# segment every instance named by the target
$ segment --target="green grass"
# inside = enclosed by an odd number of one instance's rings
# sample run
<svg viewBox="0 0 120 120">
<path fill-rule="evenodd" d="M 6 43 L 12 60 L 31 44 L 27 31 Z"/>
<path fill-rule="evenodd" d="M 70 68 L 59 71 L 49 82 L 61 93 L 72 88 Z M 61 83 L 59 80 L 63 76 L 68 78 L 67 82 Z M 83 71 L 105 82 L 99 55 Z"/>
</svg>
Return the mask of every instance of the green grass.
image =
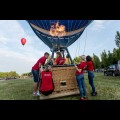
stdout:
<svg viewBox="0 0 120 120">
<path fill-rule="evenodd" d="M 94 82 L 98 95 L 96 96 L 91 96 L 91 94 L 90 94 L 92 91 L 90 84 L 89 86 L 89 82 L 87 76 L 86 74 L 85 76 L 85 80 L 87 91 L 87 95 L 89 100 L 120 100 L 120 78 L 118 77 L 106 76 L 102 76 L 104 75 L 100 73 L 96 73 L 95 76 Z M 80 97 L 78 96 L 75 96 L 71 97 L 61 98 L 64 100 L 79 100 Z"/>
<path fill-rule="evenodd" d="M 33 100 L 40 99 L 32 96 L 33 85 L 33 81 L 29 79 L 18 79 L 18 80 L 2 81 L 0 83 L 0 100 Z"/>
<path fill-rule="evenodd" d="M 91 91 L 91 88 L 88 81 L 87 76 L 86 74 L 85 76 L 85 81 L 87 88 L 87 95 L 89 100 L 120 100 L 120 78 L 118 77 L 106 76 L 102 76 L 104 75 L 100 73 L 96 73 L 95 75 L 95 79 L 94 81 L 98 95 L 93 97 L 93 96 L 90 95 Z M 1 81 L 0 82 L 0 100 L 39 100 L 39 97 L 34 97 L 32 96 L 33 84 L 33 80 L 31 79 L 19 79 L 17 80 Z M 60 98 L 57 100 L 79 100 L 79 95 L 75 96 L 73 96 Z"/>
</svg>

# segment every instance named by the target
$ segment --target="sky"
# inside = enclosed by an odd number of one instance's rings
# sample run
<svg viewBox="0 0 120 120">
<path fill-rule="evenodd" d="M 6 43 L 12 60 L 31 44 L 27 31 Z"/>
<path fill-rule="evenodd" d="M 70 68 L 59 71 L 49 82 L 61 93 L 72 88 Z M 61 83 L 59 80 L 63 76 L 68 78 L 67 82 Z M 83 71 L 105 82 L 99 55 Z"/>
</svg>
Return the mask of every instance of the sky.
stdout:
<svg viewBox="0 0 120 120">
<path fill-rule="evenodd" d="M 49 52 L 51 55 L 50 49 L 38 38 L 29 25 L 25 20 L 0 20 L 0 72 L 6 72 L 15 71 L 19 74 L 30 72 L 32 67 L 37 61 L 42 55 L 43 57 L 44 52 Z M 112 53 L 113 48 L 116 48 L 115 41 L 114 42 L 115 38 L 116 31 L 120 31 L 120 20 L 94 20 L 85 30 L 81 37 L 74 43 L 68 48 L 72 58 L 85 54 L 86 55 L 93 55 L 93 53 L 100 57 L 101 52 L 104 50 L 108 51 L 109 49 Z M 25 46 L 21 46 L 21 38 L 26 38 L 27 42 Z"/>
</svg>

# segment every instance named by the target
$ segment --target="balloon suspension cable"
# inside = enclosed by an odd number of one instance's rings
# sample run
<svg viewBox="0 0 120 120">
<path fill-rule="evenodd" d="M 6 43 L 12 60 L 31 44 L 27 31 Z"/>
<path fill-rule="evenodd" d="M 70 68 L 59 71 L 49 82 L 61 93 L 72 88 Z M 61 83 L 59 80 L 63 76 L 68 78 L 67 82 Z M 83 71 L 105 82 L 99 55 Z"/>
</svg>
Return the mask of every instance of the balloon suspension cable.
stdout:
<svg viewBox="0 0 120 120">
<path fill-rule="evenodd" d="M 80 39 L 79 37 L 78 44 L 78 56 L 80 56 Z"/>
<path fill-rule="evenodd" d="M 83 55 L 84 55 L 86 49 L 86 45 L 87 37 L 87 27 L 86 30 L 86 35 L 84 48 Z"/>
<path fill-rule="evenodd" d="M 76 56 L 77 58 L 77 54 L 78 46 L 79 42 L 77 40 L 76 44 L 77 42 L 76 52 L 75 50 L 74 60 Z M 76 65 L 76 64 L 73 59 L 73 63 L 75 67 Z"/>
<path fill-rule="evenodd" d="M 77 45 L 75 53 L 74 58 L 77 57 L 78 46 L 79 42 L 77 40 L 76 44 L 77 42 Z"/>
</svg>

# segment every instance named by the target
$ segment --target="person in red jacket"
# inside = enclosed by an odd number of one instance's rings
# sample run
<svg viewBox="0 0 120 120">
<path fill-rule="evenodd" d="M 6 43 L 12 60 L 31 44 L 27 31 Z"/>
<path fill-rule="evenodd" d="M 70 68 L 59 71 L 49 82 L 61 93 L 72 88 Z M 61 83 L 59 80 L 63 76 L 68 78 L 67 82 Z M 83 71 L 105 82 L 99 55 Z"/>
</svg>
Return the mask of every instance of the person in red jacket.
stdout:
<svg viewBox="0 0 120 120">
<path fill-rule="evenodd" d="M 91 57 L 89 56 L 86 57 L 87 64 L 87 68 L 88 74 L 89 84 L 91 85 L 92 89 L 92 93 L 91 94 L 92 96 L 96 96 L 97 94 L 94 84 L 94 71 L 95 67 L 94 69 L 94 64 Z"/>
<path fill-rule="evenodd" d="M 84 56 L 85 55 L 81 56 L 82 61 L 80 62 L 81 63 L 76 66 L 75 64 L 76 70 L 76 77 L 79 88 L 80 94 L 80 100 L 87 100 L 86 93 L 86 86 L 84 80 L 84 71 L 87 65 L 85 59 L 87 58 Z"/>
<path fill-rule="evenodd" d="M 65 59 L 62 57 L 61 52 L 57 52 L 57 56 L 56 60 L 53 60 L 52 58 L 53 65 L 63 65 L 65 63 Z"/>
<path fill-rule="evenodd" d="M 40 77 L 39 72 L 40 72 L 39 69 L 40 71 L 40 66 L 45 64 L 46 59 L 49 57 L 49 53 L 45 52 L 47 53 L 44 53 L 44 56 L 39 59 L 36 64 L 32 67 L 32 71 L 34 82 L 34 88 L 33 95 L 35 96 L 39 96 L 40 95 L 38 90 L 39 86 L 39 75 Z"/>
</svg>

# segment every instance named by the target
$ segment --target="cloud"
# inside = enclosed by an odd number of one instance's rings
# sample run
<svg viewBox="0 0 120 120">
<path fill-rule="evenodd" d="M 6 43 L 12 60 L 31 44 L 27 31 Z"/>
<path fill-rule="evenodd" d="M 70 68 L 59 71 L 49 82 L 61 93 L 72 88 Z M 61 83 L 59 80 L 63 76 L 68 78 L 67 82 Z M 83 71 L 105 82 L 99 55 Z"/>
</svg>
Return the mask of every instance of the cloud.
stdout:
<svg viewBox="0 0 120 120">
<path fill-rule="evenodd" d="M 104 25 L 108 22 L 110 22 L 110 20 L 94 20 L 93 25 L 91 28 L 93 30 L 98 31 L 104 29 L 106 27 Z"/>
<path fill-rule="evenodd" d="M 0 71 L 4 71 L 11 70 L 16 67 L 16 72 L 18 72 L 20 74 L 26 71 L 30 71 L 32 66 L 30 65 L 34 65 L 37 60 L 38 60 L 40 56 L 42 56 L 45 51 L 42 48 L 43 43 L 42 43 L 34 33 L 30 27 L 28 28 L 24 26 L 25 27 L 22 27 L 19 21 L 15 20 L 0 20 L 0 59 L 1 57 L 0 64 Z M 21 38 L 23 37 L 27 39 L 27 42 L 25 46 L 23 47 L 21 44 Z M 12 66 L 13 66 L 12 68 L 10 67 L 8 68 L 6 64 L 9 63 L 11 67 Z M 22 64 L 22 68 L 21 66 Z M 29 34 L 30 33 L 32 34 Z M 22 69 L 19 69 L 20 68 Z"/>
<path fill-rule="evenodd" d="M 4 60 L 4 64 L 0 64 L 0 72 L 3 71 L 1 72 L 15 71 L 20 74 L 28 72 L 30 72 L 34 62 L 31 60 L 26 60 L 23 58 L 22 60 L 22 57 L 18 57 L 20 58 L 11 56 L 6 56 L 2 54 L 1 56 L 0 63 L 3 63 Z"/>
<path fill-rule="evenodd" d="M 7 38 L 0 36 L 0 44 L 6 44 L 7 42 L 6 43 L 7 39 Z"/>
<path fill-rule="evenodd" d="M 104 49 L 107 51 L 109 50 L 112 51 L 112 49 L 116 47 L 114 42 L 115 32 L 118 29 L 119 30 L 120 21 L 110 20 L 96 20 L 92 23 L 91 23 L 87 30 L 87 33 L 85 30 L 84 32 L 79 39 L 80 40 L 80 44 L 78 41 L 78 39 L 71 47 L 70 45 L 69 49 L 71 53 L 72 58 L 77 57 L 74 55 L 82 55 L 84 50 L 85 48 L 85 50 L 84 54 L 87 55 L 91 55 L 92 57 L 93 53 L 94 53 L 99 56 L 100 56 L 100 55 Z M 86 47 L 85 44 L 85 40 L 86 42 Z M 86 36 L 87 34 L 87 38 L 86 40 Z M 76 54 L 77 49 L 78 51 Z"/>
</svg>

